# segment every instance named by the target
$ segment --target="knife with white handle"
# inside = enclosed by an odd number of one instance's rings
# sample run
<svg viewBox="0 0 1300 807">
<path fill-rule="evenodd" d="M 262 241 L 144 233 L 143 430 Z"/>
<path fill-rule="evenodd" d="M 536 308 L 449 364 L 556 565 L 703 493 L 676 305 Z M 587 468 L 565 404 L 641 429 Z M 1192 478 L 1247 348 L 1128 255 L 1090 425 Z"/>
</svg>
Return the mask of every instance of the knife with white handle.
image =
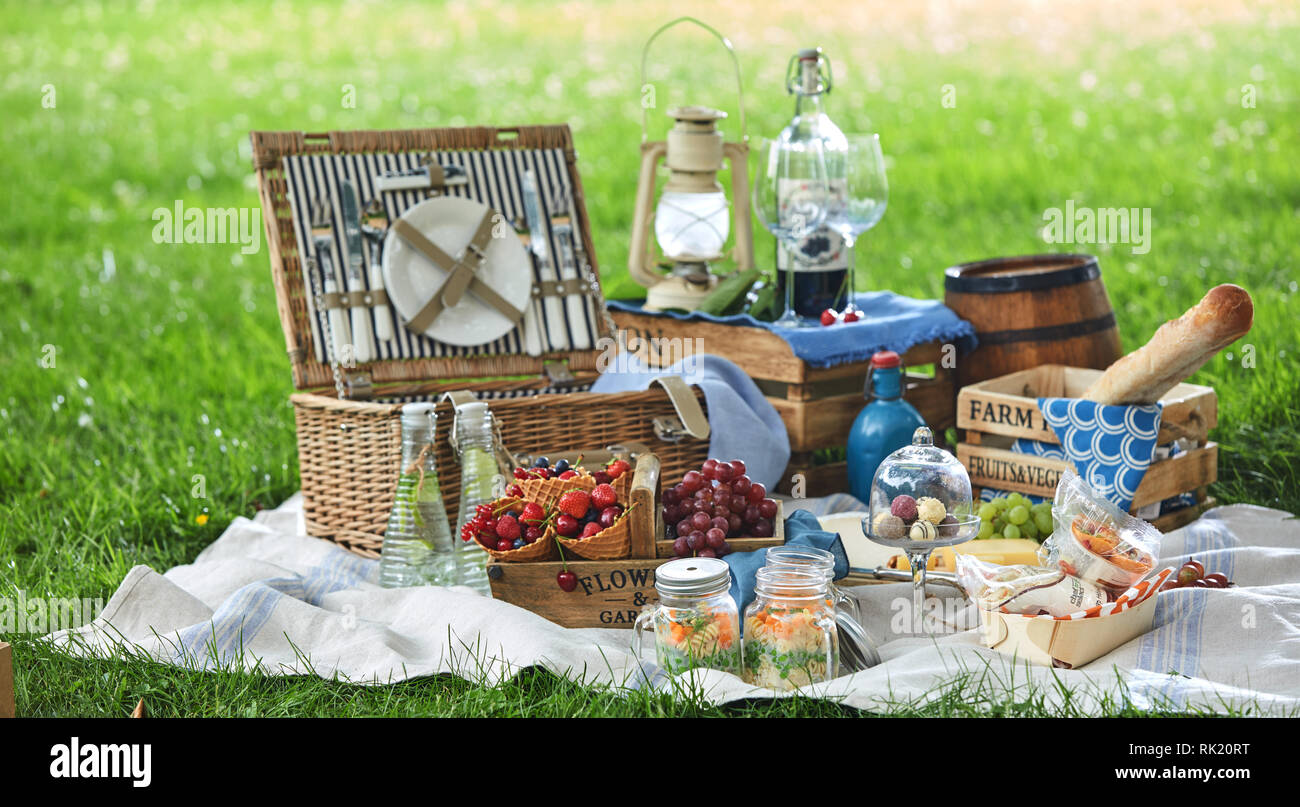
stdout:
<svg viewBox="0 0 1300 807">
<path fill-rule="evenodd" d="M 562 191 L 560 196 L 553 201 L 549 216 L 550 225 L 558 243 L 559 253 L 557 264 L 559 268 L 559 277 L 565 281 L 574 280 L 583 281 L 575 259 L 574 242 L 575 235 L 570 207 L 565 203 L 567 194 Z M 563 299 L 570 325 L 569 335 L 574 349 L 585 350 L 592 348 L 590 331 L 588 325 L 587 294 L 565 294 Z"/>
<path fill-rule="evenodd" d="M 362 222 L 358 196 L 355 188 L 349 180 L 341 179 L 339 183 L 341 210 L 343 219 L 344 239 L 347 255 L 347 292 L 365 292 L 365 283 L 363 277 L 364 244 L 362 236 Z M 376 353 L 368 306 L 350 306 L 351 318 L 351 334 L 353 338 L 356 362 L 365 363 L 373 360 Z"/>
<path fill-rule="evenodd" d="M 541 277 L 543 281 L 557 282 L 559 278 L 547 247 L 548 230 L 547 223 L 542 214 L 536 174 L 531 170 L 524 170 L 522 180 L 524 204 L 530 232 L 530 247 L 541 264 Z M 563 306 L 558 298 L 553 296 L 542 296 L 541 303 L 545 316 L 548 347 L 549 351 L 566 350 L 570 347 L 565 327 Z"/>
</svg>

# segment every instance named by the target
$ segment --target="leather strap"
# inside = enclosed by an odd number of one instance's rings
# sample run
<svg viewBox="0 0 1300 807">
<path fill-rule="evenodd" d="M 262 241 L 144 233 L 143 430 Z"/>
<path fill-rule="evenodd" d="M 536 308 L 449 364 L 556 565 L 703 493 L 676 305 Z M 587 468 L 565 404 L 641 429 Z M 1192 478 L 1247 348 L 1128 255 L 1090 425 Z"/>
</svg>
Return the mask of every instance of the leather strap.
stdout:
<svg viewBox="0 0 1300 807">
<path fill-rule="evenodd" d="M 578 278 L 569 278 L 564 280 L 554 281 L 542 281 L 535 287 L 537 290 L 534 296 L 539 297 L 562 297 L 572 295 L 584 295 L 590 290 L 588 283 Z"/>
<path fill-rule="evenodd" d="M 320 294 L 316 298 L 316 308 L 323 311 L 331 309 L 361 307 L 366 308 L 388 304 L 388 297 L 385 290 L 381 289 L 361 290 L 344 293 L 333 292 Z"/>
<path fill-rule="evenodd" d="M 656 433 L 662 441 L 677 442 L 687 435 L 698 440 L 708 440 L 711 431 L 708 420 L 701 407 L 693 389 L 681 376 L 672 375 L 657 377 L 650 382 L 664 389 L 674 407 L 680 423 L 673 424 L 655 420 Z"/>
<path fill-rule="evenodd" d="M 480 264 L 492 231 L 493 211 L 487 211 L 460 260 L 454 259 L 407 222 L 399 218 L 392 226 L 393 231 L 413 248 L 435 264 L 449 273 L 449 277 L 419 312 L 405 325 L 415 333 L 423 333 L 450 304 L 445 298 L 450 290 L 457 303 L 465 289 L 498 311 L 511 322 L 516 322 L 523 316 L 523 311 L 514 307 L 473 273 Z M 466 259 L 472 259 L 473 263 L 466 264 Z M 454 279 L 457 284 L 450 288 Z"/>
<path fill-rule="evenodd" d="M 492 233 L 492 211 L 488 210 L 481 219 L 479 225 L 458 262 L 442 287 L 441 292 L 444 306 L 449 308 L 457 305 L 474 276 L 474 272 L 481 267 L 485 259 L 486 249 Z"/>
</svg>

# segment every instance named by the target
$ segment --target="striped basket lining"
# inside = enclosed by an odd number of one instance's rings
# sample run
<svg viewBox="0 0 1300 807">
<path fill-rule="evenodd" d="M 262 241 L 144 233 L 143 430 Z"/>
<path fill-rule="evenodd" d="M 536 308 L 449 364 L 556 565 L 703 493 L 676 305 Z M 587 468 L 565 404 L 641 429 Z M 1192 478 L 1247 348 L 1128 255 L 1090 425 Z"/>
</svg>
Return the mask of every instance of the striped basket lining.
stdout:
<svg viewBox="0 0 1300 807">
<path fill-rule="evenodd" d="M 383 154 L 309 154 L 284 156 L 283 163 L 296 236 L 302 254 L 315 259 L 319 289 L 325 287 L 310 227 L 313 200 L 325 198 L 332 201 L 332 237 L 330 257 L 333 267 L 344 267 L 343 225 L 337 184 L 341 178 L 350 179 L 357 188 L 363 209 L 376 194 L 372 180 L 381 173 L 416 169 L 427 152 L 438 163 L 462 166 L 468 174 L 468 184 L 447 188 L 446 195 L 475 200 L 496 210 L 512 222 L 525 218 L 522 190 L 523 171 L 530 169 L 536 173 L 543 206 L 561 195 L 573 198 L 563 149 L 530 149 L 410 152 Z M 470 347 L 448 345 L 407 330 L 391 305 L 383 315 L 392 316 L 393 341 L 375 340 L 379 360 L 461 357 L 523 353 L 523 346 L 518 327 L 491 343 Z M 315 309 L 309 263 L 303 266 L 306 300 L 316 361 L 326 364 L 326 313 Z M 424 192 L 413 190 L 381 193 L 385 213 L 391 222 L 425 198 Z M 574 333 L 586 332 L 592 345 L 598 338 L 598 323 L 592 321 L 587 306 L 580 321 L 571 321 L 566 306 L 559 306 L 572 345 Z M 566 350 L 567 346 L 550 344 L 546 305 L 537 307 L 546 352 Z M 381 250 L 367 250 L 363 264 L 363 279 L 368 290 L 371 260 L 382 261 Z M 538 259 L 529 251 L 536 283 L 543 279 Z M 547 227 L 549 255 L 560 255 L 558 245 Z M 588 266 L 578 267 L 585 278 Z M 370 310 L 372 329 L 376 311 Z"/>
</svg>

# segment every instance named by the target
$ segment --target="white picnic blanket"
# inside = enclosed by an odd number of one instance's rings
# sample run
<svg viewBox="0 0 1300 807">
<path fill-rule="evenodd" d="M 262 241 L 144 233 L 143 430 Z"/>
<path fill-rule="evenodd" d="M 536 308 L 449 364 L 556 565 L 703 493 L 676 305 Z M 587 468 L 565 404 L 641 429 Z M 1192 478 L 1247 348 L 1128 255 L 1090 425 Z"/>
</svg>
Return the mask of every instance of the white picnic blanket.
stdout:
<svg viewBox="0 0 1300 807">
<path fill-rule="evenodd" d="M 611 629 L 567 630 L 520 608 L 463 590 L 428 587 L 387 591 L 376 585 L 376 564 L 301 533 L 301 499 L 296 495 L 277 509 L 236 521 L 192 563 L 161 574 L 143 565 L 132 568 L 97 620 L 51 638 L 68 652 L 112 656 L 126 642 L 160 662 L 201 668 L 234 667 L 274 674 L 312 674 L 372 685 L 445 672 L 491 684 L 534 664 L 595 685 L 636 688 L 684 686 L 654 667 L 652 649 L 639 664 L 629 651 L 630 631 Z M 1239 505 L 1213 509 L 1196 522 L 1165 537 L 1160 560 L 1169 566 L 1193 556 L 1240 584 L 1231 590 L 1182 589 L 1158 595 L 1154 629 L 1079 670 L 1054 670 L 1014 661 L 980 645 L 978 630 L 970 629 L 926 639 L 888 637 L 910 595 L 908 583 L 849 588 L 860 598 L 865 628 L 879 643 L 884 662 L 875 668 L 803 689 L 802 693 L 873 711 L 935 699 L 958 688 L 964 702 L 996 704 L 1037 699 L 1064 712 L 1090 714 L 1127 701 L 1140 708 L 1286 714 L 1300 711 L 1300 520 L 1282 511 Z M 781 695 L 752 687 L 726 672 L 702 671 L 685 689 L 712 703 Z"/>
</svg>

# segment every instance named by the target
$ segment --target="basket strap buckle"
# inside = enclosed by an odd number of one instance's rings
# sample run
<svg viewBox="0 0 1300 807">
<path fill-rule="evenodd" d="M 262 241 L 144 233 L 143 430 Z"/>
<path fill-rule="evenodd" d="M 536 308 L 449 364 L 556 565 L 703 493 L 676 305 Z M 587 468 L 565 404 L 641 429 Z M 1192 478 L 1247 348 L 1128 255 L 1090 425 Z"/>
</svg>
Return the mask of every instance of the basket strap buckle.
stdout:
<svg viewBox="0 0 1300 807">
<path fill-rule="evenodd" d="M 416 315 L 405 325 L 417 334 L 426 331 L 444 310 L 459 303 L 466 290 L 513 322 L 517 322 L 523 315 L 522 310 L 516 308 L 473 273 L 485 263 L 487 245 L 492 236 L 497 213 L 489 209 L 480 221 L 478 228 L 466 246 L 459 259 L 453 258 L 402 218 L 394 222 L 392 229 L 401 239 L 437 266 L 448 272 L 448 277 Z"/>
<path fill-rule="evenodd" d="M 657 437 L 662 441 L 676 443 L 688 437 L 698 440 L 708 439 L 711 429 L 708 421 L 693 390 L 681 376 L 669 375 L 654 378 L 650 383 L 658 385 L 664 389 L 673 405 L 679 421 L 663 418 L 656 418 L 652 423 Z"/>
</svg>

